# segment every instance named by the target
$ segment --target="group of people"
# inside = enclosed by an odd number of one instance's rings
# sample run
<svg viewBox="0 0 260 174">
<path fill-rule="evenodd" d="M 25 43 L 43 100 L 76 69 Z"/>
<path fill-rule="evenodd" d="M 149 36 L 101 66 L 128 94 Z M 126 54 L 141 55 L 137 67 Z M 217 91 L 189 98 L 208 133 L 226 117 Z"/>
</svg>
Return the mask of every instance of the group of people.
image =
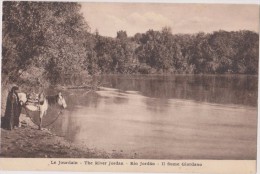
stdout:
<svg viewBox="0 0 260 174">
<path fill-rule="evenodd" d="M 6 105 L 5 115 L 4 116 L 2 122 L 2 128 L 9 129 L 9 130 L 16 129 L 19 127 L 20 127 L 19 121 L 20 113 L 21 115 L 22 106 L 20 103 L 19 99 L 18 94 L 19 87 L 15 86 L 13 86 L 11 90 L 8 94 Z"/>
</svg>

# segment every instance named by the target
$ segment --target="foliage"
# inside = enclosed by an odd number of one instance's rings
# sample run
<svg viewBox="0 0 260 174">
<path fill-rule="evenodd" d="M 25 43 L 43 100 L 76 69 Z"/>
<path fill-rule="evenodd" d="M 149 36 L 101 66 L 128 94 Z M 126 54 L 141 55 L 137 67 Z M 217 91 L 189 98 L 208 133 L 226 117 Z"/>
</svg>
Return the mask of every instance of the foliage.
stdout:
<svg viewBox="0 0 260 174">
<path fill-rule="evenodd" d="M 171 34 L 170 29 L 164 28 L 161 32 L 150 30 L 143 34 L 136 34 L 132 40 L 140 45 L 136 50 L 136 54 L 140 62 L 146 64 L 152 68 L 156 68 L 158 73 L 166 72 L 167 73 L 192 73 L 223 74 L 227 73 L 240 74 L 258 74 L 258 53 L 259 43 L 258 34 L 251 31 L 239 31 L 235 32 L 219 31 L 209 34 L 201 33 L 190 35 L 175 35 Z"/>
<path fill-rule="evenodd" d="M 133 63 L 134 51 L 134 47 L 133 43 L 129 41 L 126 37 L 126 32 L 118 32 L 118 38 L 116 39 L 106 37 L 98 36 L 97 35 L 96 45 L 94 49 L 94 50 L 96 54 L 97 64 L 100 69 L 101 73 L 128 73 L 128 71 L 131 71 L 131 63 Z"/>
<path fill-rule="evenodd" d="M 258 74 L 258 51 L 259 43 L 258 34 L 251 31 L 237 31 L 228 32 L 222 30 L 207 34 L 202 32 L 195 34 L 182 34 L 172 35 L 170 27 L 165 27 L 160 31 L 149 30 L 145 33 L 137 33 L 134 37 L 126 38 L 127 36 L 126 31 L 119 31 L 117 34 L 117 38 L 109 38 L 98 36 L 95 49 L 97 57 L 97 68 L 99 68 L 101 73 L 140 73 L 144 74 L 157 73 L 165 73 L 214 74 Z"/>
<path fill-rule="evenodd" d="M 48 76 L 52 82 L 57 82 L 61 75 L 65 73 L 71 73 L 76 71 L 80 71 L 86 69 L 83 63 L 89 50 L 85 43 L 87 39 L 87 34 L 88 26 L 83 17 L 79 12 L 80 5 L 76 3 L 48 2 L 10 2 L 5 1 L 3 4 L 3 58 L 2 62 L 3 66 L 2 70 L 4 75 L 8 76 L 11 81 L 16 81 L 20 74 L 27 70 L 30 66 L 45 67 Z"/>
<path fill-rule="evenodd" d="M 63 77 L 68 76 L 68 74 L 79 74 L 84 71 L 92 75 L 104 73 L 119 73 L 123 74 L 142 73 L 148 74 L 153 73 L 194 73 L 198 74 L 202 73 L 211 74 L 258 74 L 259 35 L 251 31 L 233 31 L 229 32 L 221 30 L 211 33 L 183 34 L 172 34 L 170 27 L 164 27 L 161 31 L 149 30 L 144 33 L 138 33 L 131 37 L 127 37 L 127 32 L 122 30 L 117 32 L 117 37 L 115 38 L 100 36 L 97 30 L 94 34 L 89 33 L 89 27 L 83 16 L 79 12 L 81 7 L 78 3 L 72 2 L 47 2 L 5 1 L 3 4 L 3 19 L 2 78 L 14 82 L 19 80 L 23 73 L 29 72 L 32 66 L 42 70 L 41 74 L 52 83 L 57 83 L 61 82 Z"/>
</svg>

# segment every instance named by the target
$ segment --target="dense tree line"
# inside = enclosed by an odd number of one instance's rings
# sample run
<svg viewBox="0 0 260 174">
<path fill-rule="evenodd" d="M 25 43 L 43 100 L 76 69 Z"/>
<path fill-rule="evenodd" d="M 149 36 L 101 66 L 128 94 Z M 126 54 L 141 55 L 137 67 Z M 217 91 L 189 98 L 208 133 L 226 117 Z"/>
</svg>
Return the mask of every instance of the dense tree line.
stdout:
<svg viewBox="0 0 260 174">
<path fill-rule="evenodd" d="M 257 33 L 245 30 L 228 32 L 222 30 L 211 33 L 183 34 L 172 34 L 170 27 L 165 27 L 160 31 L 149 30 L 144 33 L 137 33 L 132 37 L 128 37 L 126 31 L 118 31 L 116 38 L 100 36 L 97 31 L 93 34 L 89 32 L 90 28 L 84 18 L 79 12 L 81 7 L 78 3 L 50 2 L 19 2 L 5 1 L 3 4 L 3 15 L 2 77 L 14 81 L 31 67 L 36 67 L 44 70 L 44 77 L 54 83 L 59 82 L 59 79 L 66 74 L 80 73 L 85 71 L 92 75 L 114 73 L 126 74 L 139 73 L 143 74 L 158 73 L 181 73 L 198 74 L 202 73 L 213 74 L 258 74 L 259 36 Z"/>
<path fill-rule="evenodd" d="M 243 30 L 244 31 L 235 31 L 229 32 L 220 30 L 212 33 L 182 34 L 173 35 L 168 27 L 166 27 L 159 31 L 150 30 L 145 33 L 138 33 L 133 37 L 124 39 L 123 42 L 117 36 L 116 40 L 111 38 L 103 43 L 104 47 L 101 46 L 97 51 L 97 60 L 103 60 L 99 53 L 107 49 L 106 56 L 111 58 L 111 61 L 115 62 L 119 61 L 124 63 L 115 64 L 110 64 L 106 67 L 113 68 L 108 71 L 104 70 L 104 66 L 97 65 L 100 67 L 101 72 L 120 73 L 178 73 L 199 74 L 203 73 L 212 74 L 258 74 L 259 35 L 255 32 Z M 99 39 L 96 45 L 100 45 Z M 118 47 L 114 45 L 121 45 Z"/>
</svg>

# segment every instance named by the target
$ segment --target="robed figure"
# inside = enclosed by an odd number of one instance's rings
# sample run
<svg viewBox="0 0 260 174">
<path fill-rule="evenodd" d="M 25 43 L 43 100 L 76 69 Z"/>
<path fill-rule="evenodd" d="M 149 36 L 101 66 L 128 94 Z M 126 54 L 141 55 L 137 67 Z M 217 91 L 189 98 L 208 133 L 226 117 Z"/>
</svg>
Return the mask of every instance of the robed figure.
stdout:
<svg viewBox="0 0 260 174">
<path fill-rule="evenodd" d="M 13 130 L 11 129 L 18 128 L 19 126 L 19 119 L 21 112 L 22 107 L 21 107 L 18 96 L 17 91 L 20 89 L 16 86 L 14 86 L 9 93 L 7 99 L 5 114 L 3 120 L 2 127 L 6 129 Z"/>
</svg>

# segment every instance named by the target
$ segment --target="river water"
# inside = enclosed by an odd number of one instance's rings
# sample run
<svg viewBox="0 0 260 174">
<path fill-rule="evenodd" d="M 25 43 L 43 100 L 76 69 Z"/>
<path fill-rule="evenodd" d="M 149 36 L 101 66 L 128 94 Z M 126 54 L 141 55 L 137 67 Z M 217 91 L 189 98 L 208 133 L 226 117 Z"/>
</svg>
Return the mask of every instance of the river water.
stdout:
<svg viewBox="0 0 260 174">
<path fill-rule="evenodd" d="M 85 144 L 87 147 L 102 150 L 111 153 L 116 153 L 123 158 L 162 159 L 256 159 L 256 153 L 257 121 L 257 76 L 233 76 L 177 75 L 173 76 L 153 75 L 138 75 L 132 76 L 113 75 L 98 77 L 104 86 L 96 92 L 88 92 L 83 89 L 63 91 L 67 101 L 68 109 L 64 110 L 62 116 L 52 125 L 49 128 L 57 134 L 76 144 Z M 50 109 L 44 121 L 47 122 L 55 117 L 55 109 Z"/>
</svg>

